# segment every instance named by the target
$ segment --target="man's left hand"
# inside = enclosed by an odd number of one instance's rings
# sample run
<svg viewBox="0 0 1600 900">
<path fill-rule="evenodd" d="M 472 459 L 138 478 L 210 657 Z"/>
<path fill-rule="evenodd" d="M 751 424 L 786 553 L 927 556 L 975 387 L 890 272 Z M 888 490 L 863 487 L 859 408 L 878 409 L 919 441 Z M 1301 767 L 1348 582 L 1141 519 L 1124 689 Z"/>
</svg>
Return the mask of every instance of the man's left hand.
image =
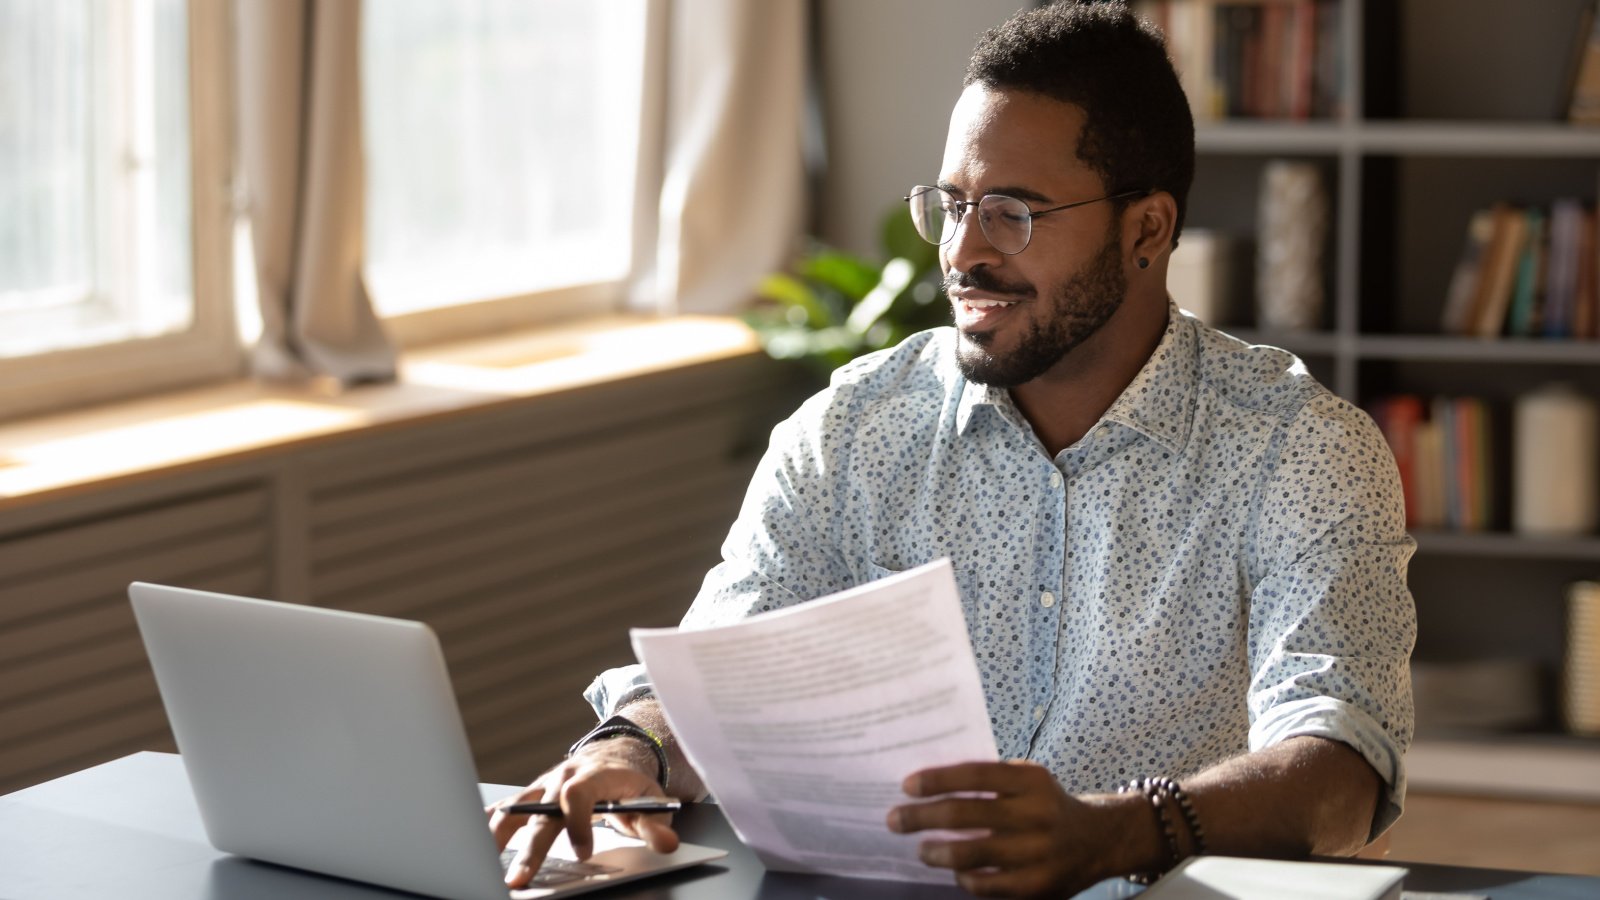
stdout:
<svg viewBox="0 0 1600 900">
<path fill-rule="evenodd" d="M 1068 794 L 1047 768 L 1021 760 L 1007 762 L 971 763 L 921 770 L 907 777 L 902 787 L 911 798 L 939 798 L 895 807 L 888 814 L 889 829 L 900 834 L 935 829 L 980 832 L 980 836 L 962 839 L 930 838 L 920 845 L 920 857 L 927 865 L 954 870 L 959 884 L 974 895 L 999 897 L 1068 896 L 1101 880 L 1105 846 L 1112 838 L 1094 807 Z M 975 793 L 981 796 L 943 796 Z"/>
</svg>

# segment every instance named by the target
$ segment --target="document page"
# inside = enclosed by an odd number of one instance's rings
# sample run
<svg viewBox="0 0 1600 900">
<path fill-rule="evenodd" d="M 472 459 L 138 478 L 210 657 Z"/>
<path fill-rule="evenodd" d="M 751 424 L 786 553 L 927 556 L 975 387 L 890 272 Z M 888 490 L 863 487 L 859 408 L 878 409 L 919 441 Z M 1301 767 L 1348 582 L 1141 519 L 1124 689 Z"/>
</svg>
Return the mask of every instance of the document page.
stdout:
<svg viewBox="0 0 1600 900">
<path fill-rule="evenodd" d="M 931 766 L 998 759 L 983 694 L 950 564 L 940 561 L 792 608 L 755 615 L 735 624 L 701 630 L 633 629 L 633 649 L 648 671 L 672 731 L 740 837 L 771 869 L 907 881 L 951 883 L 951 872 L 924 866 L 915 854 L 922 836 L 892 834 L 885 823 L 889 808 L 909 801 L 899 785 L 910 772 Z"/>
</svg>

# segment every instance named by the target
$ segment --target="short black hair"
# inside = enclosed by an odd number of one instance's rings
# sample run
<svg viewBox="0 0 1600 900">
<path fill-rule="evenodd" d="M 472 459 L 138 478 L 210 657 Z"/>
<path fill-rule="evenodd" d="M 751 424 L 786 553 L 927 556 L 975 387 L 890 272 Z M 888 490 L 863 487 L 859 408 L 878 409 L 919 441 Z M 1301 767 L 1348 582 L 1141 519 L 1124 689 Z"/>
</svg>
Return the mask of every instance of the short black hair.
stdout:
<svg viewBox="0 0 1600 900">
<path fill-rule="evenodd" d="M 978 38 L 962 87 L 980 83 L 992 89 L 1028 91 L 1081 107 L 1087 116 L 1076 152 L 1080 160 L 1101 176 L 1108 194 L 1134 190 L 1160 190 L 1171 194 L 1176 202 L 1174 246 L 1183 223 L 1195 162 L 1193 117 L 1158 28 L 1134 16 L 1123 2 L 1060 1 L 1024 11 Z"/>
</svg>

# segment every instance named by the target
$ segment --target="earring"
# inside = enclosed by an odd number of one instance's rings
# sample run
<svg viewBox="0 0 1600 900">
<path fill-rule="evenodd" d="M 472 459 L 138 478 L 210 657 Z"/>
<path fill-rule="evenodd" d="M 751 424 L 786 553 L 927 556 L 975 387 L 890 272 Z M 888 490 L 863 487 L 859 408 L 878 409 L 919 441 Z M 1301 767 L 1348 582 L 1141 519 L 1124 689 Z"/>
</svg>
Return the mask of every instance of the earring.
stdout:
<svg viewBox="0 0 1600 900">
<path fill-rule="evenodd" d="M 1148 268 L 1149 264 L 1148 258 L 1140 257 L 1137 261 L 1138 268 L 1143 269 Z"/>
</svg>

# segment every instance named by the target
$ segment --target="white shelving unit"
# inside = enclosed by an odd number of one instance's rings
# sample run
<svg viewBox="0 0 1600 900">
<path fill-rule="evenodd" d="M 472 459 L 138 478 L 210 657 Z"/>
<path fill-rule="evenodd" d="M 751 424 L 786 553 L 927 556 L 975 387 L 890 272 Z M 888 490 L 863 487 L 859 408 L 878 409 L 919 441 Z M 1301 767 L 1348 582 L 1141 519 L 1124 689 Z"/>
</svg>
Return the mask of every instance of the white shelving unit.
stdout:
<svg viewBox="0 0 1600 900">
<path fill-rule="evenodd" d="M 1310 333 L 1257 332 L 1247 322 L 1223 328 L 1245 339 L 1295 351 L 1330 388 L 1358 403 L 1393 392 L 1474 394 L 1498 406 L 1497 430 L 1508 432 L 1510 400 L 1548 381 L 1563 380 L 1600 395 L 1600 341 L 1482 340 L 1441 335 L 1437 327 L 1445 291 L 1472 210 L 1502 199 L 1544 204 L 1559 196 L 1600 196 L 1600 130 L 1555 121 L 1578 13 L 1589 0 L 1542 0 L 1537 4 L 1506 4 L 1493 0 L 1342 0 L 1345 110 L 1335 121 L 1207 121 L 1196 128 L 1199 164 L 1187 222 L 1252 238 L 1259 172 L 1270 159 L 1289 158 L 1317 162 L 1324 170 L 1332 209 L 1327 280 L 1329 301 L 1324 328 Z M 1418 658 L 1434 662 L 1513 656 L 1536 659 L 1553 675 L 1560 660 L 1565 583 L 1600 574 L 1600 535 L 1541 540 L 1508 533 L 1502 513 L 1499 531 L 1478 534 L 1420 533 L 1410 581 L 1419 609 Z M 1600 771 L 1600 743 L 1555 734 L 1553 678 L 1547 735 L 1434 743 L 1421 739 L 1413 763 L 1414 784 L 1445 789 L 1562 797 L 1560 779 L 1539 774 Z M 1508 438 L 1496 447 L 1498 499 L 1509 496 Z M 1592 791 L 1566 793 L 1572 799 L 1600 800 Z M 1234 309 L 1253 309 L 1250 299 L 1238 298 Z M 1514 756 L 1518 772 L 1502 765 Z"/>
</svg>

